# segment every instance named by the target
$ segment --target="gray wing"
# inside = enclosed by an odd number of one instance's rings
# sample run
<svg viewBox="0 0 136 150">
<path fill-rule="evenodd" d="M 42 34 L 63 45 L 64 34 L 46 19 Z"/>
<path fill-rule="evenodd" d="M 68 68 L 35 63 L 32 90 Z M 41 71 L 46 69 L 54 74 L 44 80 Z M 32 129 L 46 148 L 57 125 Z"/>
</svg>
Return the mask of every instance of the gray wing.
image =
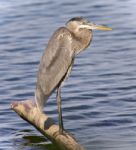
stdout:
<svg viewBox="0 0 136 150">
<path fill-rule="evenodd" d="M 37 82 L 39 83 L 42 90 L 45 95 L 47 94 L 47 95 L 51 94 L 60 83 L 65 77 L 73 61 L 74 55 L 74 50 L 72 50 L 72 38 L 71 34 L 67 28 L 63 27 L 61 27 L 55 32 L 51 38 L 45 51 L 42 57 L 39 68 L 38 76 L 38 80 Z"/>
</svg>

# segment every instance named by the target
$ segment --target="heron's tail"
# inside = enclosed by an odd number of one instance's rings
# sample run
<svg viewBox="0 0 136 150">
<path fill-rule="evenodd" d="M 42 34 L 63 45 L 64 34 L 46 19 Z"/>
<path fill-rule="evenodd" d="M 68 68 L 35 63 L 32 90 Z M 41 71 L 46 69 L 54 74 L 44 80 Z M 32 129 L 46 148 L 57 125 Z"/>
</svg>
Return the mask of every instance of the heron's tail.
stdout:
<svg viewBox="0 0 136 150">
<path fill-rule="evenodd" d="M 35 100 L 37 107 L 38 108 L 40 112 L 42 112 L 45 105 L 49 96 L 46 96 L 38 86 L 36 87 L 35 96 Z"/>
</svg>

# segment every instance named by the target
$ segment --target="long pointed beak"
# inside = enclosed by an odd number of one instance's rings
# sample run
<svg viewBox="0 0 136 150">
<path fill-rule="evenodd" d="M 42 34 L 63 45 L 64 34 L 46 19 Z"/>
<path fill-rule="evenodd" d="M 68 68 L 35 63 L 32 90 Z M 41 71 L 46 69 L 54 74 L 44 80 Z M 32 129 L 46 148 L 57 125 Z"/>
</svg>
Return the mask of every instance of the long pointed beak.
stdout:
<svg viewBox="0 0 136 150">
<path fill-rule="evenodd" d="M 106 26 L 93 24 L 94 23 L 89 23 L 85 25 L 80 25 L 80 28 L 85 28 L 91 30 L 112 30 L 112 28 Z"/>
<path fill-rule="evenodd" d="M 93 29 L 100 30 L 112 30 L 112 28 L 106 26 L 100 25 L 94 25 L 96 24 L 92 25 L 91 24 L 90 29 L 95 30 Z"/>
</svg>

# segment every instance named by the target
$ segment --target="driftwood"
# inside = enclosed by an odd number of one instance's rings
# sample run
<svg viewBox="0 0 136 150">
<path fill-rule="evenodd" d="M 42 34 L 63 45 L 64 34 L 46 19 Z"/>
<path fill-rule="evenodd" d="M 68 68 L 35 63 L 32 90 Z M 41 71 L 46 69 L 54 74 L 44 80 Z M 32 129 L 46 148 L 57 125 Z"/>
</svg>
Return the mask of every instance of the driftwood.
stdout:
<svg viewBox="0 0 136 150">
<path fill-rule="evenodd" d="M 32 100 L 25 100 L 27 101 L 12 102 L 11 107 L 17 114 L 32 125 L 38 130 L 45 136 L 54 144 L 60 149 L 58 150 L 85 150 L 76 140 L 72 135 L 65 131 L 64 132 L 63 134 L 59 134 L 59 126 L 54 123 L 52 119 L 47 116 L 47 115 L 40 112 L 38 110 L 35 104 Z"/>
</svg>

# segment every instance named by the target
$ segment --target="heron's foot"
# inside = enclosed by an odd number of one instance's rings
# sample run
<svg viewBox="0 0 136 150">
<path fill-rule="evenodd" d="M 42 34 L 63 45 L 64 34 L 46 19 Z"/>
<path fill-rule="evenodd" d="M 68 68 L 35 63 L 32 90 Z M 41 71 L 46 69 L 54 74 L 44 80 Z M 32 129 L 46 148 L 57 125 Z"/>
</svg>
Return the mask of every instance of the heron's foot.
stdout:
<svg viewBox="0 0 136 150">
<path fill-rule="evenodd" d="M 59 127 L 59 131 L 55 132 L 54 137 L 61 136 L 59 135 L 66 136 L 67 136 L 67 134 L 65 130 L 64 129 L 60 129 Z"/>
<path fill-rule="evenodd" d="M 61 126 L 59 126 L 59 134 L 62 134 L 63 136 L 64 132 L 64 128 Z"/>
<path fill-rule="evenodd" d="M 59 135 L 60 135 L 64 136 L 68 138 L 68 136 L 74 137 L 73 136 L 73 135 L 68 133 L 67 131 L 61 128 L 59 128 Z"/>
<path fill-rule="evenodd" d="M 61 128 L 59 128 L 59 134 L 64 136 L 67 137 L 67 134 L 65 130 Z"/>
</svg>

